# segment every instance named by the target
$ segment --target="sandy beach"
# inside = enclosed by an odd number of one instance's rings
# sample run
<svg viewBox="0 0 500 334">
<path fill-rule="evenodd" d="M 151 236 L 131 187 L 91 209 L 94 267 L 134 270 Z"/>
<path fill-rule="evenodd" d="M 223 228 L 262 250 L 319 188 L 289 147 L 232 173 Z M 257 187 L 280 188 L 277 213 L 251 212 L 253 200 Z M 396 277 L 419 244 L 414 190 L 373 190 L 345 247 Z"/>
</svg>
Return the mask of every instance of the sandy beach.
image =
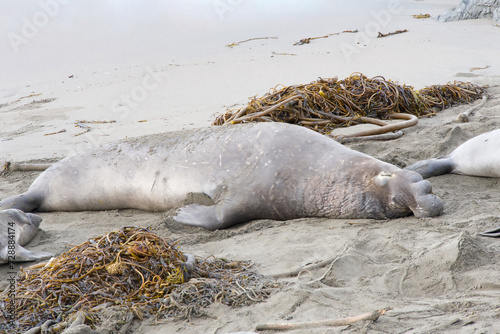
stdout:
<svg viewBox="0 0 500 334">
<path fill-rule="evenodd" d="M 274 86 L 308 83 L 318 78 L 345 77 L 357 71 L 369 77 L 380 76 L 417 88 L 461 80 L 487 86 L 491 98 L 465 123 L 456 122 L 457 115 L 471 105 L 461 105 L 439 112 L 435 117 L 420 119 L 418 125 L 405 130 L 405 136 L 393 141 L 356 143 L 345 145 L 403 168 L 416 161 L 444 155 L 468 139 L 500 127 L 500 29 L 497 22 L 487 19 L 440 23 L 433 18 L 417 19 L 411 15 L 424 14 L 435 16 L 455 7 L 459 1 L 355 1 L 348 4 L 319 0 L 315 5 L 293 2 L 237 1 L 141 3 L 128 1 L 119 6 L 111 2 L 90 1 L 85 5 L 55 1 L 27 2 L 22 6 L 0 4 L 0 11 L 6 18 L 0 25 L 3 67 L 0 71 L 0 162 L 54 162 L 71 154 L 112 141 L 149 134 L 209 126 L 217 114 L 246 105 L 250 97 L 261 96 Z M 315 321 L 348 317 L 385 308 L 392 308 L 375 322 L 362 322 L 349 326 L 293 330 L 288 333 L 500 333 L 500 245 L 498 239 L 481 237 L 477 233 L 500 226 L 498 179 L 453 175 L 431 177 L 434 192 L 444 200 L 445 210 L 441 217 L 419 219 L 412 217 L 384 221 L 305 218 L 288 221 L 255 221 L 214 232 L 175 223 L 169 213 L 153 213 L 136 210 L 118 210 L 102 212 L 43 212 L 41 230 L 27 248 L 59 254 L 84 241 L 125 226 L 148 226 L 166 238 L 179 239 L 179 249 L 202 257 L 213 256 L 254 262 L 252 270 L 268 276 L 278 274 L 333 258 L 332 265 L 304 272 L 300 276 L 277 280 L 284 285 L 266 301 L 237 309 L 215 303 L 206 310 L 207 315 L 189 320 L 167 320 L 155 325 L 151 320 L 135 321 L 124 333 L 214 333 L 253 332 L 258 323 Z M 40 172 L 11 172 L 0 176 L 0 199 L 25 191 Z M 94 332 L 115 333 L 121 325 L 111 321 Z M 7 267 L 0 267 L 0 291 L 6 288 Z M 302 45 L 294 45 L 299 39 L 329 35 Z M 379 39 L 375 35 L 405 29 L 409 31 Z"/>
</svg>

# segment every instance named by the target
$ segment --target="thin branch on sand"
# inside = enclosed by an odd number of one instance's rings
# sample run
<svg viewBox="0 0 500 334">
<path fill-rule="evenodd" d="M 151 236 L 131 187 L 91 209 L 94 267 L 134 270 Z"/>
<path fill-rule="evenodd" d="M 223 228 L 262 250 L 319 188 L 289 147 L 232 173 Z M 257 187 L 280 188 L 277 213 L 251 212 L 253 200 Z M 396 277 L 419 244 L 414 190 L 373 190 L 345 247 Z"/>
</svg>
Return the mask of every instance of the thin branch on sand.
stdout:
<svg viewBox="0 0 500 334">
<path fill-rule="evenodd" d="M 3 166 L 3 168 L 2 172 L 21 171 L 43 171 L 50 167 L 53 164 L 47 163 L 19 163 L 5 162 Z"/>
<path fill-rule="evenodd" d="M 289 330 L 310 328 L 314 328 L 328 326 L 345 326 L 361 321 L 376 321 L 380 316 L 384 314 L 392 308 L 385 308 L 376 311 L 355 316 L 337 319 L 332 319 L 320 321 L 314 321 L 294 323 L 260 324 L 256 326 L 256 331 L 269 330 Z"/>
</svg>

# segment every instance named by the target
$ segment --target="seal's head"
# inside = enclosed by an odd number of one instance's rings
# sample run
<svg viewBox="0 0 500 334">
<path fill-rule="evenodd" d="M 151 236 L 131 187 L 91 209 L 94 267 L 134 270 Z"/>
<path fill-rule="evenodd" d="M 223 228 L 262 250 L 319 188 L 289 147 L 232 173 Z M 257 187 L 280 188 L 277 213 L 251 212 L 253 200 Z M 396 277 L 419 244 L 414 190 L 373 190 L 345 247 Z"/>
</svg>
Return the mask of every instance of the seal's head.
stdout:
<svg viewBox="0 0 500 334">
<path fill-rule="evenodd" d="M 382 171 L 377 174 L 373 180 L 381 206 L 384 210 L 384 213 L 387 218 L 394 218 L 404 216 L 410 214 L 410 210 L 418 218 L 439 216 L 443 211 L 443 204 L 440 198 L 433 193 L 431 184 L 427 181 L 423 179 L 421 175 L 415 172 L 396 168 L 389 171 Z"/>
<path fill-rule="evenodd" d="M 20 210 L 16 209 L 7 209 L 5 210 L 0 210 L 0 222 L 6 226 L 11 226 L 10 224 L 14 223 L 17 225 L 11 230 L 14 230 L 16 234 L 16 240 L 20 245 L 24 245 L 28 243 L 36 234 L 39 228 L 40 223 L 43 219 L 41 217 L 35 214 L 30 213 L 26 213 Z"/>
</svg>

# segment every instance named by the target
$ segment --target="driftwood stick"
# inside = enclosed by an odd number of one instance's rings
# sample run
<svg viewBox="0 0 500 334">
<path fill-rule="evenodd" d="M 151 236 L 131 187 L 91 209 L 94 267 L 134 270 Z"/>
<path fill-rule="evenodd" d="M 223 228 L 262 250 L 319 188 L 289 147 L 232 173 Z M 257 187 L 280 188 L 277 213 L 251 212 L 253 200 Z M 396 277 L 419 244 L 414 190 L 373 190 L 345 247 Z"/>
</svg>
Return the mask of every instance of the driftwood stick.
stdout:
<svg viewBox="0 0 500 334">
<path fill-rule="evenodd" d="M 381 38 L 397 34 L 408 32 L 408 30 L 406 29 L 402 30 L 398 30 L 393 32 L 391 32 L 384 34 L 380 32 L 378 34 L 377 38 Z"/>
<path fill-rule="evenodd" d="M 263 330 L 289 330 L 309 328 L 314 328 L 328 326 L 345 326 L 361 321 L 376 321 L 379 317 L 392 308 L 385 308 L 376 311 L 355 316 L 337 319 L 333 319 L 320 321 L 314 321 L 295 323 L 287 323 L 265 324 L 260 324 L 256 326 L 256 330 L 260 331 Z"/>
<path fill-rule="evenodd" d="M 483 107 L 486 102 L 488 98 L 488 95 L 483 93 L 482 100 L 478 105 L 470 107 L 465 111 L 464 112 L 459 114 L 457 118 L 457 121 L 462 123 L 470 121 L 469 120 L 469 116 L 473 115 L 474 112 L 480 108 Z"/>
<path fill-rule="evenodd" d="M 239 44 L 255 40 L 270 39 L 278 39 L 278 37 L 259 37 L 255 38 L 252 38 L 245 40 L 237 42 L 237 44 Z"/>
<path fill-rule="evenodd" d="M 5 162 L 3 169 L 4 172 L 17 171 L 43 171 L 50 167 L 53 164 L 47 163 L 19 163 Z"/>
</svg>

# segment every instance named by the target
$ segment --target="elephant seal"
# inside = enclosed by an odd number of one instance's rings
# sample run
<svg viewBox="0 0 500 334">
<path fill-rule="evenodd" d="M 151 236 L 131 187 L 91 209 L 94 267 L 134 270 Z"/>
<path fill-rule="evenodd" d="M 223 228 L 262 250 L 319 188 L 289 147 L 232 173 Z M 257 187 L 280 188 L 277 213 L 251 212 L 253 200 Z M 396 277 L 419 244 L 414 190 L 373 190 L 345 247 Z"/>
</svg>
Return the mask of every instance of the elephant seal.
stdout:
<svg viewBox="0 0 500 334">
<path fill-rule="evenodd" d="M 417 172 L 426 178 L 443 174 L 450 173 L 460 174 L 473 176 L 494 177 L 500 177 L 500 129 L 482 134 L 471 139 L 459 146 L 450 154 L 442 157 L 417 162 L 404 169 Z"/>
<path fill-rule="evenodd" d="M 36 214 L 28 213 L 15 209 L 0 210 L 0 264 L 4 264 L 10 262 L 18 262 L 33 261 L 52 256 L 52 253 L 30 251 L 22 247 L 31 241 L 38 231 L 42 218 Z"/>
<path fill-rule="evenodd" d="M 25 193 L 0 201 L 0 208 L 16 208 L 26 211 L 72 211 L 132 208 L 153 211 L 160 211 L 179 207 L 189 194 L 206 194 L 215 205 L 192 204 L 182 207 L 174 218 L 177 222 L 214 230 L 228 227 L 238 223 L 258 219 L 284 220 L 302 217 L 363 218 L 385 219 L 406 216 L 412 213 L 418 217 L 431 217 L 443 213 L 442 201 L 432 193 L 430 183 L 414 172 L 405 170 L 350 149 L 319 133 L 299 126 L 280 123 L 256 123 L 252 124 L 213 127 L 145 136 L 110 144 L 68 157 L 50 167 L 37 178 Z"/>
</svg>

